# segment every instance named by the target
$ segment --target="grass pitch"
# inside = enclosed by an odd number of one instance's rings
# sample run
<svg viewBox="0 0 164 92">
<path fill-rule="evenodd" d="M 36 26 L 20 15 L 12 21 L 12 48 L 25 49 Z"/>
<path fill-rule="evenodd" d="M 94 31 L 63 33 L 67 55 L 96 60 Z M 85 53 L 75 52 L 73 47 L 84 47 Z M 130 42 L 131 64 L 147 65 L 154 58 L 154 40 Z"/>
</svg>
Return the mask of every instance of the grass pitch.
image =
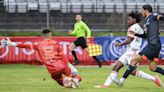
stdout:
<svg viewBox="0 0 164 92">
<path fill-rule="evenodd" d="M 112 68 L 113 67 L 104 67 L 100 69 L 96 67 L 78 67 L 78 70 L 81 75 L 83 79 L 80 85 L 80 88 L 74 89 L 72 89 L 64 88 L 60 86 L 53 80 L 52 80 L 47 71 L 45 67 L 29 65 L 21 65 L 15 64 L 17 65 L 0 65 L 0 92 L 164 92 L 164 88 L 160 88 L 155 85 L 152 81 L 143 79 L 137 77 L 129 76 L 129 77 L 126 81 L 124 86 L 122 87 L 117 87 L 117 85 L 113 83 L 109 88 L 105 89 L 98 89 L 93 87 L 93 86 L 101 84 L 105 81 L 108 75 Z M 155 75 L 157 74 L 157 73 L 150 72 L 147 66 L 145 67 L 139 67 L 138 69 L 142 70 L 150 74 Z M 126 67 L 122 69 L 121 70 L 119 74 L 119 77 L 122 77 L 121 76 L 127 67 Z M 164 76 L 158 74 L 159 76 L 164 83 Z"/>
</svg>

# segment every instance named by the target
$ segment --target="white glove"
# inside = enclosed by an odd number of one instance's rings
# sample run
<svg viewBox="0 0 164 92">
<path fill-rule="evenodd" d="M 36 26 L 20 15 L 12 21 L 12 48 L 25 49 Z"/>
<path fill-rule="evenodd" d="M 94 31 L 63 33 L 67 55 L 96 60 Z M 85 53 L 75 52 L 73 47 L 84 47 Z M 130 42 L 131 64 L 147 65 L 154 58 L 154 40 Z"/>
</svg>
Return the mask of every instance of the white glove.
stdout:
<svg viewBox="0 0 164 92">
<path fill-rule="evenodd" d="M 8 46 L 15 46 L 18 45 L 14 42 L 11 42 L 11 41 L 8 37 L 7 40 L 2 39 L 1 41 L 1 45 Z"/>
</svg>

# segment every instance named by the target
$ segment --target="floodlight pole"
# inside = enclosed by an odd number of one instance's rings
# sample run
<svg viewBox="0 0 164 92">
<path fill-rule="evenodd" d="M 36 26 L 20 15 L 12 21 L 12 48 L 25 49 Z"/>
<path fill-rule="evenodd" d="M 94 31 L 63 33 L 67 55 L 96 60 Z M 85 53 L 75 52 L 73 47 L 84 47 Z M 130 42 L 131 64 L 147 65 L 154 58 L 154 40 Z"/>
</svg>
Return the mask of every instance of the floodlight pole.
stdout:
<svg viewBox="0 0 164 92">
<path fill-rule="evenodd" d="M 50 28 L 49 25 L 49 20 L 50 22 L 49 17 L 49 5 L 48 0 L 47 1 L 47 7 L 46 20 L 46 24 L 47 22 L 46 26 L 48 30 Z"/>
<path fill-rule="evenodd" d="M 122 27 L 122 31 L 125 31 L 125 21 L 126 9 L 126 4 L 125 6 L 126 0 L 123 0 L 123 9 L 124 7 L 123 12 L 124 10 L 123 15 L 123 20 Z"/>
</svg>

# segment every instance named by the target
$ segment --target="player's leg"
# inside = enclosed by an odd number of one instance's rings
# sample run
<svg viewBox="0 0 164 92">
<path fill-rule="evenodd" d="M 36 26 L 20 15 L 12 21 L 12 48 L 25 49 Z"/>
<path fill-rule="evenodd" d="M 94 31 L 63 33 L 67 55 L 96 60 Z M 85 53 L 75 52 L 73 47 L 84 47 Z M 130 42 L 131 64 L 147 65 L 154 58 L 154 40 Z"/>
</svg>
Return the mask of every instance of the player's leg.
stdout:
<svg viewBox="0 0 164 92">
<path fill-rule="evenodd" d="M 80 75 L 79 75 L 77 70 L 72 64 L 68 63 L 68 67 L 71 69 L 72 77 L 80 79 L 78 80 L 81 81 L 82 80 Z"/>
<path fill-rule="evenodd" d="M 88 48 L 85 38 L 80 38 L 79 41 L 79 46 L 81 46 L 88 54 L 89 52 Z M 100 69 L 102 66 L 102 62 L 99 61 L 96 56 L 92 56 L 92 57 L 98 64 Z"/>
<path fill-rule="evenodd" d="M 102 62 L 100 62 L 96 56 L 92 56 L 92 57 L 98 64 L 100 69 L 102 66 Z M 80 46 L 88 53 L 88 47 L 84 45 Z"/>
<path fill-rule="evenodd" d="M 100 85 L 94 87 L 99 88 L 108 88 L 109 86 L 112 82 L 113 81 L 117 83 L 120 83 L 117 81 L 119 81 L 117 77 L 119 70 L 123 67 L 123 63 L 119 61 L 114 65 L 114 66 L 111 73 L 109 75 L 104 83 Z"/>
<path fill-rule="evenodd" d="M 75 65 L 79 63 L 79 61 L 75 51 L 73 50 L 75 49 L 77 45 L 76 44 L 78 43 L 77 39 L 76 41 L 71 43 L 69 47 L 69 49 L 71 52 L 75 60 L 73 64 Z"/>
<path fill-rule="evenodd" d="M 124 72 L 123 78 L 120 79 L 120 81 L 122 84 L 125 80 L 134 69 L 135 71 L 135 66 L 138 62 L 139 63 L 143 61 L 147 61 L 148 59 L 151 60 L 155 58 L 153 57 L 158 57 L 159 52 L 160 50 L 160 46 L 157 46 L 151 45 L 150 44 L 148 45 L 139 53 L 140 54 L 135 57 L 134 56 L 134 60 L 133 58 L 132 61 L 125 73 Z M 155 69 L 155 68 L 153 65 L 154 69 Z"/>
<path fill-rule="evenodd" d="M 132 75 L 146 79 L 151 80 L 153 80 L 154 82 L 155 78 L 155 77 L 140 70 L 135 70 L 130 74 Z"/>
<path fill-rule="evenodd" d="M 63 70 L 59 70 L 59 71 L 54 72 L 51 74 L 52 80 L 53 78 L 56 82 L 57 81 L 58 84 L 62 86 L 63 86 L 63 78 L 62 74 Z"/>
<path fill-rule="evenodd" d="M 80 78 L 77 74 L 73 77 L 72 78 L 72 82 L 73 82 L 75 87 L 79 87 L 79 81 L 81 80 L 81 76 Z M 71 71 L 71 70 L 67 65 L 64 69 L 63 74 L 67 76 L 72 76 Z"/>
<path fill-rule="evenodd" d="M 135 76 L 149 80 L 151 80 L 157 85 L 160 87 L 164 86 L 161 84 L 163 84 L 159 77 L 157 76 L 153 76 L 144 72 L 140 70 L 134 70 L 131 74 Z"/>
<path fill-rule="evenodd" d="M 129 75 L 130 74 L 136 69 L 136 64 L 142 62 L 143 60 L 143 58 L 138 54 L 136 55 L 134 55 L 134 57 L 131 61 L 130 66 L 129 64 L 128 68 L 123 75 L 123 76 L 120 80 L 120 84 L 122 85 L 123 84 L 125 80 Z"/>
<path fill-rule="evenodd" d="M 161 74 L 164 75 L 164 69 L 163 69 L 159 67 L 157 67 L 157 62 L 155 61 L 150 61 L 149 68 L 150 70 Z"/>
<path fill-rule="evenodd" d="M 88 53 L 89 53 L 88 50 L 89 52 L 88 47 L 86 41 L 84 37 L 83 37 L 79 39 L 79 44 L 77 45 L 81 46 L 82 50 L 83 49 Z M 95 61 L 98 62 L 99 68 L 101 68 L 102 64 L 103 63 L 99 61 L 96 56 L 92 56 Z"/>
<path fill-rule="evenodd" d="M 119 84 L 118 74 L 119 70 L 125 65 L 120 61 L 119 60 L 113 68 L 111 74 L 110 72 L 110 77 L 118 86 Z M 108 76 L 108 78 L 109 78 L 109 77 Z"/>
</svg>

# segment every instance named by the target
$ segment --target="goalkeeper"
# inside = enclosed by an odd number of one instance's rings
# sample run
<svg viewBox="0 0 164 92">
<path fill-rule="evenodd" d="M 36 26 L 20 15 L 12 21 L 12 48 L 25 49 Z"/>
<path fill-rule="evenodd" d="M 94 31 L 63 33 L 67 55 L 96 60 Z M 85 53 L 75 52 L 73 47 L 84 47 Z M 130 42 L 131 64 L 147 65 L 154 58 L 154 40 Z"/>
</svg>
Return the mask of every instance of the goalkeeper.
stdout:
<svg viewBox="0 0 164 92">
<path fill-rule="evenodd" d="M 74 50 L 76 47 L 81 46 L 82 50 L 83 48 L 88 54 L 88 47 L 87 45 L 90 41 L 91 34 L 91 30 L 89 28 L 86 24 L 86 22 L 85 24 L 82 20 L 82 16 L 80 15 L 76 15 L 76 16 L 75 18 L 77 22 L 76 22 L 74 26 L 74 30 L 73 31 L 69 31 L 69 34 L 74 35 L 78 36 L 77 37 L 77 39 L 73 42 L 70 44 L 69 48 L 71 52 L 75 59 L 74 63 L 73 64 L 75 65 L 79 63 L 78 57 L 77 56 Z M 98 62 L 99 67 L 101 68 L 102 64 L 101 63 L 97 58 L 96 56 L 92 56 L 95 61 Z"/>
<path fill-rule="evenodd" d="M 43 63 L 46 67 L 48 71 L 51 75 L 52 79 L 56 80 L 57 81 L 59 85 L 64 86 L 63 83 L 63 75 L 64 75 L 68 76 L 72 78 L 72 81 L 75 85 L 77 87 L 79 86 L 78 82 L 81 80 L 80 76 L 77 74 L 73 75 L 72 73 L 71 75 L 71 71 L 73 67 L 74 66 L 69 66 L 71 65 L 68 61 L 68 59 L 64 56 L 63 51 L 63 50 L 59 44 L 59 43 L 51 39 L 51 31 L 49 29 L 45 29 L 42 31 L 43 41 L 39 42 L 40 43 L 28 44 L 18 44 L 14 42 L 12 42 L 8 39 L 9 40 L 3 40 L 1 41 L 1 45 L 8 46 L 14 46 L 22 48 L 26 48 L 33 49 L 37 51 L 38 51 L 39 55 L 40 56 Z"/>
</svg>

